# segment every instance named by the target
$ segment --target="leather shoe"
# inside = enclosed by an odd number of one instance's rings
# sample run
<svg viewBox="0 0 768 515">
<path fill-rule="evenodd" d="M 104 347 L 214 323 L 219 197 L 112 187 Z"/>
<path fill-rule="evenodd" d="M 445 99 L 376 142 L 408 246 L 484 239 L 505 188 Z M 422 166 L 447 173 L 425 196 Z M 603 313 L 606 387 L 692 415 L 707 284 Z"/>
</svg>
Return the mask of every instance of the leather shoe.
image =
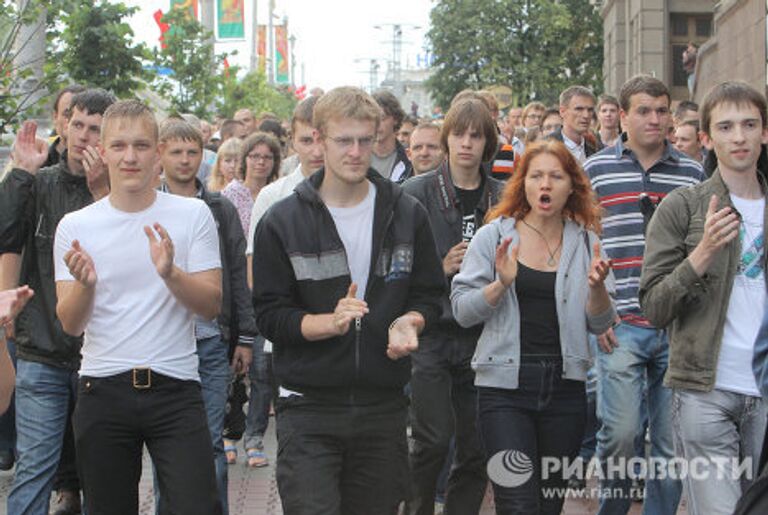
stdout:
<svg viewBox="0 0 768 515">
<path fill-rule="evenodd" d="M 57 494 L 55 509 L 51 513 L 51 515 L 81 515 L 82 510 L 80 495 L 78 491 L 64 490 L 59 490 Z"/>
<path fill-rule="evenodd" d="M 15 456 L 13 450 L 4 450 L 0 452 L 0 470 L 6 471 L 10 470 L 13 466 L 15 461 Z"/>
</svg>

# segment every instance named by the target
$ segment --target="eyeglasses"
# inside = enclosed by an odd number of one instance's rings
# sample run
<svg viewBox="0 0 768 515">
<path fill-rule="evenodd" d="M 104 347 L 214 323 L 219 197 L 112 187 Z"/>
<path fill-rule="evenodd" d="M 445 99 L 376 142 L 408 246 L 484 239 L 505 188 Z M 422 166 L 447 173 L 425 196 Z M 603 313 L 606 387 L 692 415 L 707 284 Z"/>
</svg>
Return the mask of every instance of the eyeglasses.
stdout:
<svg viewBox="0 0 768 515">
<path fill-rule="evenodd" d="M 274 157 L 270 154 L 269 155 L 263 154 L 247 154 L 247 159 L 254 161 L 273 161 Z"/>
<path fill-rule="evenodd" d="M 367 149 L 371 147 L 376 139 L 372 134 L 371 136 L 359 137 L 344 136 L 338 137 L 327 137 L 342 149 L 350 149 L 356 142 L 360 149 Z"/>
</svg>

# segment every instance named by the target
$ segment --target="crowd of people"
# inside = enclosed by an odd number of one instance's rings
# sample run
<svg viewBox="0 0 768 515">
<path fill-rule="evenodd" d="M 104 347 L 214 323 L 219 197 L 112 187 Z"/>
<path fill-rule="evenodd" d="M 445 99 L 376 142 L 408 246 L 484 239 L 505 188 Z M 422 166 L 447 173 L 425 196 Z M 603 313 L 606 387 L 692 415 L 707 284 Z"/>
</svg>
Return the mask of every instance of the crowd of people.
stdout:
<svg viewBox="0 0 768 515">
<path fill-rule="evenodd" d="M 434 514 L 437 502 L 447 514 L 478 514 L 490 483 L 497 514 L 560 514 L 567 498 L 592 490 L 601 515 L 624 514 L 639 500 L 645 514 L 676 514 L 684 491 L 689 514 L 730 514 L 761 473 L 768 412 L 768 323 L 765 251 L 768 123 L 765 96 L 742 82 L 723 82 L 707 94 L 701 106 L 687 100 L 672 108 L 668 87 L 653 77 L 638 74 L 611 97 L 575 84 L 562 91 L 557 107 L 535 102 L 502 112 L 488 91 L 462 90 L 440 120 L 408 116 L 393 93 L 341 87 L 301 100 L 289 121 L 245 108 L 210 122 L 185 113 L 161 119 L 143 102 L 118 99 L 106 91 L 74 85 L 61 90 L 53 104 L 54 136 L 40 140 L 34 121 L 20 127 L 0 189 L 0 409 L 5 409 L 15 385 L 14 406 L 0 419 L 0 469 L 15 467 L 8 514 L 47 515 L 52 491 L 58 492 L 55 514 L 137 514 L 143 449 L 152 459 L 157 514 L 228 514 L 228 467 L 237 462 L 240 444 L 248 467 L 264 467 L 273 459 L 284 514 Z M 278 446 L 276 457 L 266 455 L 264 439 L 273 410 Z"/>
</svg>

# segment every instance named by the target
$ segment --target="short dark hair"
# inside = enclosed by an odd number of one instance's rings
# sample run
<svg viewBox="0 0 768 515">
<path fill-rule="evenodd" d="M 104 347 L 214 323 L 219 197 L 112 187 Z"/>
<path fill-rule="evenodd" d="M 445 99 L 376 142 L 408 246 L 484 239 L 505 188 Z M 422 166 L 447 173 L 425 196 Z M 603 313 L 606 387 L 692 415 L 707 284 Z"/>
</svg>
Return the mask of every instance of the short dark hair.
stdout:
<svg viewBox="0 0 768 515">
<path fill-rule="evenodd" d="M 678 125 L 678 127 L 687 126 L 689 126 L 693 127 L 696 131 L 698 133 L 700 129 L 700 124 L 698 120 L 685 120 Z"/>
<path fill-rule="evenodd" d="M 295 133 L 297 123 L 301 123 L 312 126 L 313 122 L 313 115 L 314 107 L 319 97 L 315 96 L 309 96 L 297 104 L 293 112 L 293 115 L 291 121 L 291 130 Z"/>
<path fill-rule="evenodd" d="M 419 120 L 415 117 L 411 115 L 406 115 L 402 123 L 408 123 L 414 126 L 414 128 L 419 125 Z"/>
<path fill-rule="evenodd" d="M 687 100 L 683 100 L 677 105 L 674 111 L 673 116 L 674 120 L 680 120 L 687 111 L 699 112 L 699 105 L 692 101 Z"/>
<path fill-rule="evenodd" d="M 466 130 L 473 128 L 483 134 L 486 140 L 482 158 L 484 162 L 490 161 L 498 150 L 498 135 L 496 125 L 487 106 L 481 99 L 469 97 L 453 104 L 446 114 L 440 137 L 441 144 L 445 152 L 448 153 L 448 135 L 453 134 L 463 134 Z"/>
<path fill-rule="evenodd" d="M 237 120 L 228 119 L 221 123 L 220 132 L 221 140 L 223 141 L 233 136 L 235 131 L 235 127 L 239 125 L 239 126 L 244 127 L 243 123 Z"/>
<path fill-rule="evenodd" d="M 393 117 L 394 121 L 394 131 L 398 131 L 406 114 L 402 108 L 396 96 L 390 90 L 378 90 L 373 95 L 374 100 L 376 101 L 383 111 L 385 116 L 388 115 Z"/>
<path fill-rule="evenodd" d="M 203 144 L 202 133 L 189 122 L 182 118 L 178 117 L 170 117 L 161 123 L 159 133 L 159 142 L 164 143 L 170 140 L 177 140 L 190 141 L 198 144 L 202 150 Z"/>
<path fill-rule="evenodd" d="M 58 114 L 59 104 L 60 101 L 63 96 L 68 93 L 72 94 L 73 96 L 79 93 L 86 91 L 87 88 L 85 86 L 78 84 L 73 84 L 62 88 L 57 94 L 53 106 L 53 111 Z M 64 106 L 65 115 L 69 115 L 66 112 L 70 106 Z"/>
<path fill-rule="evenodd" d="M 711 114 L 713 109 L 719 105 L 723 104 L 746 105 L 752 105 L 758 109 L 760 114 L 763 128 L 767 128 L 766 119 L 766 97 L 746 83 L 741 81 L 727 81 L 713 87 L 706 95 L 702 103 L 700 112 L 701 128 L 707 135 L 710 135 Z"/>
<path fill-rule="evenodd" d="M 629 112 L 631 105 L 631 97 L 637 94 L 643 93 L 655 98 L 666 96 L 669 104 L 670 96 L 668 88 L 663 82 L 656 78 L 649 75 L 640 75 L 636 75 L 631 78 L 622 86 L 619 97 L 620 108 L 625 112 Z"/>
<path fill-rule="evenodd" d="M 117 102 L 117 98 L 111 93 L 101 88 L 87 89 L 73 96 L 70 109 L 77 108 L 89 115 L 104 115 L 108 108 L 112 105 Z"/>
<path fill-rule="evenodd" d="M 590 98 L 594 102 L 596 101 L 594 93 L 588 88 L 584 86 L 578 85 L 574 85 L 567 88 L 560 94 L 559 99 L 559 104 L 562 108 L 568 106 L 570 102 L 573 98 L 578 96 L 583 97 Z"/>
<path fill-rule="evenodd" d="M 258 145 L 265 145 L 269 148 L 273 155 L 273 167 L 267 180 L 268 184 L 278 179 L 281 161 L 281 149 L 280 142 L 273 134 L 265 132 L 255 132 L 246 138 L 243 143 L 241 158 L 241 166 L 240 170 L 244 180 L 247 169 L 247 164 L 248 154 Z"/>
<path fill-rule="evenodd" d="M 597 108 L 598 111 L 603 104 L 608 104 L 616 106 L 617 108 L 621 108 L 619 102 L 617 98 L 611 95 L 603 94 L 598 97 Z"/>
</svg>

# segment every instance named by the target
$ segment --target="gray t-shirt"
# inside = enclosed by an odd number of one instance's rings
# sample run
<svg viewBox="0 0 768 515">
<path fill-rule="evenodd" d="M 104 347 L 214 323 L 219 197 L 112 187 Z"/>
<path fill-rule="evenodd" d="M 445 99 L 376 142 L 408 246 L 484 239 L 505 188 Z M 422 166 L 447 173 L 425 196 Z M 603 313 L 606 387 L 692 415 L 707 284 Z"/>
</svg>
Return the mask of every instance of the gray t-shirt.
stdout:
<svg viewBox="0 0 768 515">
<path fill-rule="evenodd" d="M 390 154 L 381 158 L 374 153 L 372 155 L 371 166 L 381 175 L 386 178 L 390 178 L 397 156 L 397 151 L 395 150 Z"/>
</svg>

